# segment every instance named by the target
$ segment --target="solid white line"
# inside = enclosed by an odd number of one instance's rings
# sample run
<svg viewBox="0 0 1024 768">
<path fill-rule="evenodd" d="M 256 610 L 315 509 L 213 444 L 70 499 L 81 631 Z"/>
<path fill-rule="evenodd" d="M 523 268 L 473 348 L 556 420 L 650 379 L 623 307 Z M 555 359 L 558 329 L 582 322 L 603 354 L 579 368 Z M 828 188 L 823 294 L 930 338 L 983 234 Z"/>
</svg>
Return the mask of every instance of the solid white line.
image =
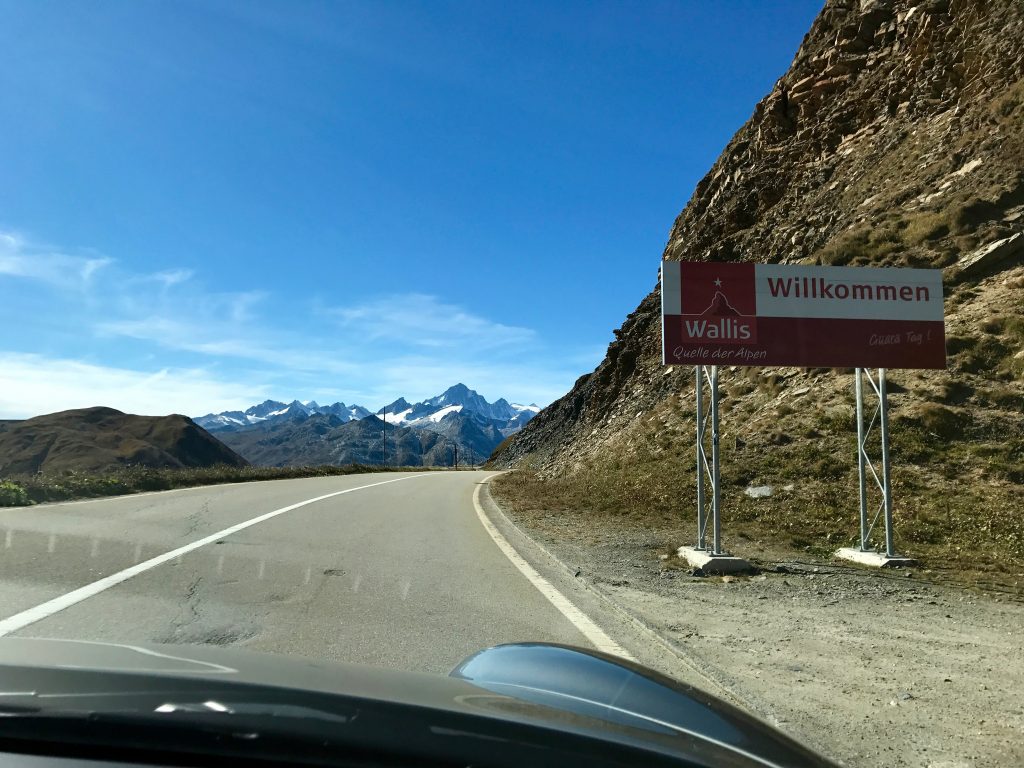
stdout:
<svg viewBox="0 0 1024 768">
<path fill-rule="evenodd" d="M 477 485 L 473 495 L 473 503 L 480 522 L 502 552 L 549 602 L 558 610 L 592 643 L 597 650 L 635 662 L 635 657 L 616 643 L 594 622 L 534 569 L 512 546 L 498 530 L 486 515 L 480 502 L 482 483 Z"/>
<path fill-rule="evenodd" d="M 264 514 L 227 528 L 174 550 L 167 552 L 38 605 L 0 621 L 0 638 L 39 621 L 98 594 L 131 578 L 185 554 L 258 524 L 296 509 L 333 497 L 390 483 L 430 476 L 434 473 L 423 473 L 415 475 L 378 482 L 334 492 L 296 503 Z"/>
</svg>

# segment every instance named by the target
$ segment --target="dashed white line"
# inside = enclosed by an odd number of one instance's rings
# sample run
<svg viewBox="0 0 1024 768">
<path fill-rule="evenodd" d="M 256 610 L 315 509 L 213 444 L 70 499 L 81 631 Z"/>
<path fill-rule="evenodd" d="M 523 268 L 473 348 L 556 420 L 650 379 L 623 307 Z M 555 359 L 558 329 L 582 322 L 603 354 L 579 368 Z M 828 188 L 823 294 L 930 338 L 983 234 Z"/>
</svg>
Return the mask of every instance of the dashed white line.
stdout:
<svg viewBox="0 0 1024 768">
<path fill-rule="evenodd" d="M 533 568 L 512 546 L 488 518 L 480 502 L 481 482 L 475 489 L 473 496 L 473 503 L 480 522 L 502 552 L 545 598 L 591 642 L 596 649 L 632 661 L 636 661 L 635 657 L 615 642 L 594 622 Z"/>
<path fill-rule="evenodd" d="M 0 621 L 0 638 L 55 614 L 162 564 L 228 536 L 296 509 L 337 496 L 378 486 L 432 475 L 434 473 L 423 473 L 415 475 L 378 482 L 334 492 L 299 502 L 258 516 L 229 527 L 179 548 L 164 553 L 121 571 L 57 597 Z"/>
</svg>

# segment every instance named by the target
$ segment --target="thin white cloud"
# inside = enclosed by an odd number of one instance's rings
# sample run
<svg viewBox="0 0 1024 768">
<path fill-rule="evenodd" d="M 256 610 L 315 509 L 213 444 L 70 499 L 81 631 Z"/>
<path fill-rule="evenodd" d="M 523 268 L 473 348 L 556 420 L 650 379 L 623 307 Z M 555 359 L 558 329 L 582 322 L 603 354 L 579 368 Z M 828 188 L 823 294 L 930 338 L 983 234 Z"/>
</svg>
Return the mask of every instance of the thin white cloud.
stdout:
<svg viewBox="0 0 1024 768">
<path fill-rule="evenodd" d="M 70 255 L 45 246 L 33 243 L 18 234 L 10 232 L 0 232 L 0 275 L 38 280 L 53 286 L 80 289 L 88 286 L 97 272 L 113 263 L 113 259 L 104 256 L 92 255 L 84 256 Z"/>
<path fill-rule="evenodd" d="M 457 305 L 446 303 L 434 296 L 420 293 L 401 293 L 376 298 L 367 302 L 345 307 L 338 307 L 326 310 L 343 328 L 353 331 L 368 339 L 387 339 L 425 348 L 462 347 L 470 343 L 479 349 L 519 345 L 533 341 L 537 335 L 532 329 L 494 322 L 474 314 Z"/>
<path fill-rule="evenodd" d="M 165 270 L 142 276 L 142 281 L 152 281 L 161 285 L 166 288 L 170 288 L 188 281 L 194 277 L 194 271 L 187 269 L 174 269 L 170 270 Z"/>
<path fill-rule="evenodd" d="M 55 411 L 101 405 L 132 413 L 147 415 L 165 415 L 171 413 L 195 415 L 247 407 L 266 398 L 267 388 L 243 382 L 219 379 L 200 369 L 163 368 L 151 371 L 102 366 L 70 359 L 55 359 L 37 355 L 0 352 L 0 418 L 25 418 Z"/>
<path fill-rule="evenodd" d="M 336 353 L 328 354 L 324 348 L 295 343 L 290 344 L 275 330 L 261 329 L 254 325 L 240 327 L 234 317 L 185 312 L 178 316 L 154 315 L 133 319 L 100 322 L 94 327 L 99 334 L 115 337 L 122 337 L 154 343 L 167 349 L 196 353 L 216 359 L 231 358 L 254 361 L 291 372 L 319 373 L 325 375 L 356 375 L 363 369 L 358 363 L 349 361 Z"/>
<path fill-rule="evenodd" d="M 493 321 L 457 304 L 426 293 L 398 293 L 333 308 L 288 303 L 261 290 L 209 290 L 198 273 L 173 267 L 146 273 L 131 272 L 113 260 L 91 254 L 71 257 L 59 249 L 41 247 L 16 234 L 0 231 L 0 278 L 28 279 L 50 290 L 79 289 L 59 298 L 59 314 L 51 315 L 87 338 L 90 358 L 115 367 L 72 361 L 84 349 L 49 345 L 28 347 L 16 341 L 11 347 L 24 353 L 44 348 L 51 357 L 65 356 L 65 360 L 24 357 L 6 351 L 0 334 L 0 359 L 6 359 L 0 405 L 6 412 L 27 415 L 101 403 L 127 411 L 158 412 L 181 409 L 193 415 L 250 405 L 261 399 L 325 399 L 325 394 L 373 409 L 402 395 L 413 401 L 433 396 L 460 380 L 488 397 L 546 404 L 564 393 L 581 372 L 578 350 L 549 351 L 533 329 Z M 134 354 L 148 350 L 158 371 L 148 374 L 116 367 L 124 359 L 120 343 L 132 339 Z M 221 372 L 247 368 L 247 383 L 202 375 L 211 363 Z M 153 386 L 150 394 L 135 392 L 134 384 Z M 20 340 L 35 329 L 19 329 Z"/>
</svg>

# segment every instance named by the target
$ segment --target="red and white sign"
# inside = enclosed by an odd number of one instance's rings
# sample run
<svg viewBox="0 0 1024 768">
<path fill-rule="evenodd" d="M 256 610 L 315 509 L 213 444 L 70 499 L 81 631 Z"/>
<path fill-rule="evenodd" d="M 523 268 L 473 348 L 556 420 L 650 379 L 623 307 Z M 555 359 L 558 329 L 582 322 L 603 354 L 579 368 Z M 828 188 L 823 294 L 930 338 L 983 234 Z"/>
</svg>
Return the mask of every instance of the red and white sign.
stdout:
<svg viewBox="0 0 1024 768">
<path fill-rule="evenodd" d="M 662 268 L 663 363 L 674 364 L 825 367 L 865 367 L 935 369 L 946 368 L 941 270 L 776 265 L 663 261 Z"/>
</svg>

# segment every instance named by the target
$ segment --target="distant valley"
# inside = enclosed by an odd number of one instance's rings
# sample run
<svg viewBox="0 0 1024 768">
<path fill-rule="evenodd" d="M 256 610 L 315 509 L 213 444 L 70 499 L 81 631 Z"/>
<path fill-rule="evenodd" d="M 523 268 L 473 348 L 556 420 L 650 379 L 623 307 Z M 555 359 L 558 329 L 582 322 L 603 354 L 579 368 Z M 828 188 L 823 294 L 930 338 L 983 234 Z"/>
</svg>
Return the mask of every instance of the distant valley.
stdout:
<svg viewBox="0 0 1024 768">
<path fill-rule="evenodd" d="M 447 466 L 482 463 L 505 438 L 517 432 L 541 410 L 537 405 L 512 404 L 502 398 L 492 403 L 461 382 L 430 399 L 412 404 L 402 397 L 373 413 L 363 406 L 340 403 L 322 406 L 313 401 L 284 403 L 269 400 L 243 411 L 231 411 L 197 417 L 193 420 L 253 464 L 264 466 L 295 466 L 357 463 L 402 466 Z"/>
</svg>

